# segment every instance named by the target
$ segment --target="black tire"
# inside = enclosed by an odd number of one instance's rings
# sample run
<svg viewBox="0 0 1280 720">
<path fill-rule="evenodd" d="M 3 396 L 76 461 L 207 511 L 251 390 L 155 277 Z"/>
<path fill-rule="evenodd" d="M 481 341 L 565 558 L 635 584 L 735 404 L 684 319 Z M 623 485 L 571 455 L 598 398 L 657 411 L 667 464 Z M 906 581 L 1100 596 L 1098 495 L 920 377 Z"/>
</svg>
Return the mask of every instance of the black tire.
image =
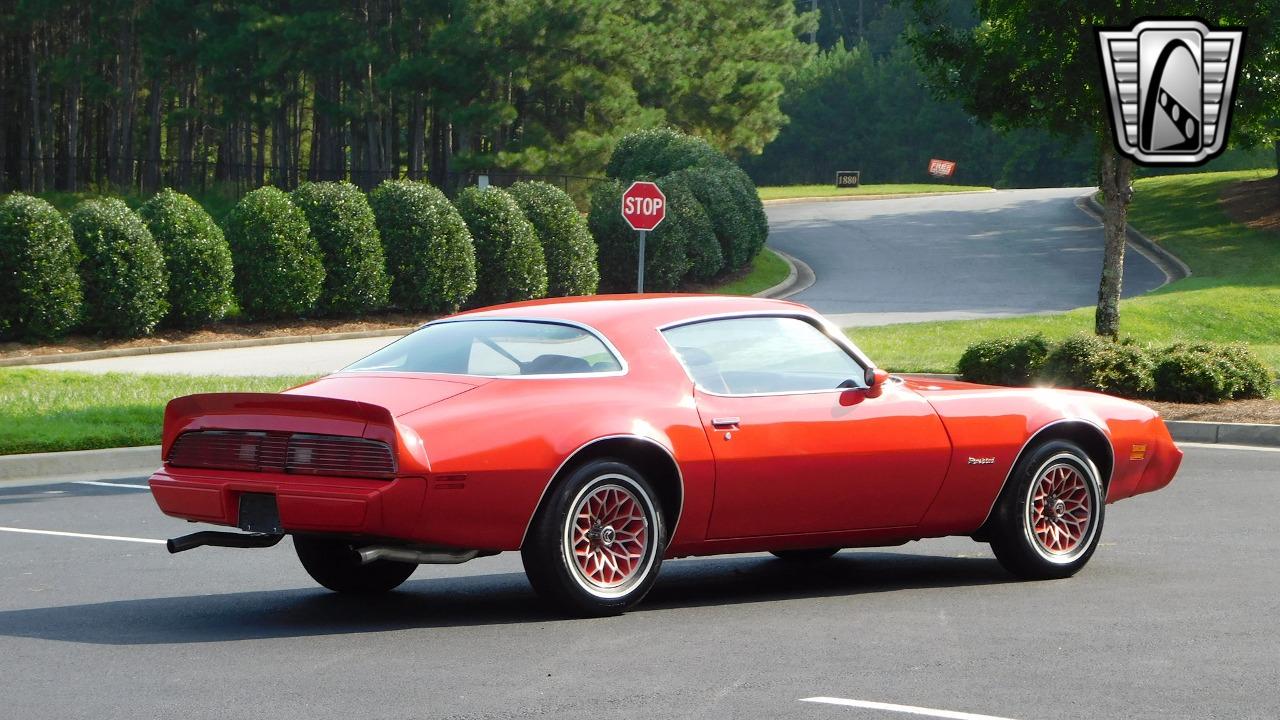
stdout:
<svg viewBox="0 0 1280 720">
<path fill-rule="evenodd" d="M 362 564 L 354 545 L 344 540 L 333 538 L 294 535 L 293 540 L 295 549 L 303 567 L 317 583 L 335 592 L 355 594 L 378 594 L 391 591 L 403 583 L 418 568 L 415 564 L 381 560 Z"/>
<path fill-rule="evenodd" d="M 533 520 L 520 553 L 530 583 L 541 597 L 570 615 L 594 617 L 620 614 L 641 601 L 657 578 L 666 542 L 666 527 L 654 491 L 642 475 L 631 466 L 613 459 L 592 460 L 573 470 L 564 481 L 557 484 Z M 609 514 L 608 505 L 591 505 L 598 499 L 606 502 L 615 497 L 614 514 Z M 591 510 L 592 506 L 602 509 L 600 516 Z M 628 555 L 619 564 L 617 554 Z M 589 514 L 580 515 L 580 506 Z"/>
<path fill-rule="evenodd" d="M 831 558 L 839 552 L 841 548 L 818 548 L 816 549 L 802 549 L 770 551 L 770 553 L 779 559 L 791 562 L 816 562 L 825 560 Z"/>
<path fill-rule="evenodd" d="M 1019 461 L 998 501 L 987 527 L 990 545 L 999 562 L 1012 574 L 1025 579 L 1057 579 L 1073 576 L 1089 561 L 1100 540 L 1105 510 L 1105 498 L 1097 468 L 1082 449 L 1071 441 L 1053 440 L 1034 447 Z"/>
</svg>

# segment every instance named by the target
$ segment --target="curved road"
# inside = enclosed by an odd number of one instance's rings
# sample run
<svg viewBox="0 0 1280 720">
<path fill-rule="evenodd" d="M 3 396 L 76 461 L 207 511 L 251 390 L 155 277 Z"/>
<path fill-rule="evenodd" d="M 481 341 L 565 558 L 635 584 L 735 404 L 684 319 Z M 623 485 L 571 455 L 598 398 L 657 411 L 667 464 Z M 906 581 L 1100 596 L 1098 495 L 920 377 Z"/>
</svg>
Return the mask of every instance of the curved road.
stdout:
<svg viewBox="0 0 1280 720">
<path fill-rule="evenodd" d="M 980 318 L 1061 311 L 1095 304 L 1102 259 L 1103 233 L 1100 222 L 1074 205 L 1091 188 L 1052 188 L 860 201 L 812 202 L 767 206 L 771 229 L 768 244 L 805 262 L 815 271 L 816 283 L 790 298 L 814 307 L 842 326 L 863 326 L 915 321 Z M 1166 282 L 1162 270 L 1131 248 L 1126 254 L 1123 288 L 1126 297 L 1151 291 Z"/>
</svg>

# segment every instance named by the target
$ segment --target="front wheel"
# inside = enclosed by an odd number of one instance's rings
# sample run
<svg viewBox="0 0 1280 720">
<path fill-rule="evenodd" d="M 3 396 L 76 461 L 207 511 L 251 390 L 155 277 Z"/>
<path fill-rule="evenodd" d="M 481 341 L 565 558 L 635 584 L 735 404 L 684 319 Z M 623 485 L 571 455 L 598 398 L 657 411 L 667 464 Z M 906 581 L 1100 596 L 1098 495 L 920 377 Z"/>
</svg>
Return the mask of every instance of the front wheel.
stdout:
<svg viewBox="0 0 1280 720">
<path fill-rule="evenodd" d="M 639 472 L 625 463 L 607 459 L 586 462 L 557 487 L 534 519 L 520 553 L 530 582 L 540 595 L 573 615 L 602 616 L 619 614 L 638 603 L 654 584 L 661 564 L 666 529 L 651 487 Z"/>
<path fill-rule="evenodd" d="M 1105 500 L 1098 471 L 1087 455 L 1079 446 L 1067 441 L 1050 441 L 1036 448 L 1019 462 L 997 504 L 990 527 L 990 545 L 1000 563 L 1013 574 L 1026 579 L 1052 579 L 1069 577 L 1081 569 L 1090 559 L 1100 540 Z"/>
<path fill-rule="evenodd" d="M 341 539 L 294 535 L 293 540 L 296 552 L 304 568 L 317 583 L 335 592 L 357 594 L 376 594 L 388 592 L 402 584 L 418 567 L 414 564 L 382 560 L 362 564 L 361 559 L 354 545 Z"/>
</svg>

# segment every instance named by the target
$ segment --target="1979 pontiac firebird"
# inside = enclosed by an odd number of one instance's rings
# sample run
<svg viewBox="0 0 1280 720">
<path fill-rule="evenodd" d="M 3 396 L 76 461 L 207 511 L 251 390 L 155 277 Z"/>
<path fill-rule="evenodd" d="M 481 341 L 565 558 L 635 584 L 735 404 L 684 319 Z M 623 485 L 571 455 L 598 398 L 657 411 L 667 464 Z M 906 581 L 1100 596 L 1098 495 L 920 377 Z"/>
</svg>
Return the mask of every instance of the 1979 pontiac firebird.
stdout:
<svg viewBox="0 0 1280 720">
<path fill-rule="evenodd" d="M 1128 401 L 1082 391 L 996 388 L 942 380 L 898 378 L 879 370 L 838 330 L 806 306 L 781 301 L 709 296 L 648 295 L 558 299 L 505 305 L 439 319 L 337 373 L 280 394 L 201 394 L 174 399 L 165 410 L 162 469 L 149 479 L 156 502 L 170 516 L 241 528 L 248 533 L 200 532 L 169 541 L 171 553 L 205 545 L 264 548 L 290 534 L 302 564 L 319 584 L 339 592 L 385 592 L 399 586 L 420 563 L 453 563 L 518 549 L 534 589 L 573 614 L 616 614 L 639 602 L 654 583 L 664 557 L 768 551 L 785 560 L 820 561 L 841 548 L 892 545 L 923 538 L 964 534 L 989 543 L 1000 563 L 1020 578 L 1063 578 L 1078 572 L 1098 546 L 1106 504 L 1169 484 L 1183 457 L 1155 412 Z"/>
</svg>

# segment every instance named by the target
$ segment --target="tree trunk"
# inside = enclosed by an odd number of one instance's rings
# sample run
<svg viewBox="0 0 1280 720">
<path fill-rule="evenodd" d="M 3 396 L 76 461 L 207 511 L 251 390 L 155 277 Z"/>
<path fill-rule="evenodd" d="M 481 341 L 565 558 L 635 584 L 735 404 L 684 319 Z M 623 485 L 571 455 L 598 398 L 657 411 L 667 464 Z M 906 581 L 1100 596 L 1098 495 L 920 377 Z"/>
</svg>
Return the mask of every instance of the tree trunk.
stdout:
<svg viewBox="0 0 1280 720">
<path fill-rule="evenodd" d="M 161 130 L 162 88 L 161 77 L 153 77 L 149 92 L 148 101 L 148 131 L 146 155 L 143 171 L 143 188 L 145 192 L 154 192 L 159 189 L 161 174 Z"/>
<path fill-rule="evenodd" d="M 79 160 L 78 147 L 80 131 L 80 114 L 79 110 L 81 81 L 78 74 L 73 77 L 72 83 L 66 93 L 66 104 L 65 113 L 67 128 L 65 141 L 67 164 L 65 176 L 66 189 L 72 192 L 79 190 L 78 165 Z"/>
<path fill-rule="evenodd" d="M 1112 148 L 1106 147 L 1102 152 L 1100 184 L 1104 197 L 1103 223 L 1105 240 L 1103 264 L 1095 320 L 1095 331 L 1097 335 L 1116 339 L 1119 333 L 1119 312 L 1118 305 L 1121 293 L 1126 236 L 1127 210 L 1133 194 L 1131 179 L 1133 164 L 1131 160 L 1118 156 Z"/>
<path fill-rule="evenodd" d="M 1278 177 L 1280 174 L 1280 139 L 1278 139 L 1273 142 L 1274 147 L 1277 170 Z"/>
<path fill-rule="evenodd" d="M 31 165 L 29 191 L 38 193 L 43 191 L 44 169 L 45 160 L 41 128 L 41 113 L 37 61 L 37 45 L 35 32 L 33 28 L 29 39 L 28 74 L 28 99 L 30 108 L 28 129 L 29 133 L 27 141 L 30 147 Z"/>
</svg>

